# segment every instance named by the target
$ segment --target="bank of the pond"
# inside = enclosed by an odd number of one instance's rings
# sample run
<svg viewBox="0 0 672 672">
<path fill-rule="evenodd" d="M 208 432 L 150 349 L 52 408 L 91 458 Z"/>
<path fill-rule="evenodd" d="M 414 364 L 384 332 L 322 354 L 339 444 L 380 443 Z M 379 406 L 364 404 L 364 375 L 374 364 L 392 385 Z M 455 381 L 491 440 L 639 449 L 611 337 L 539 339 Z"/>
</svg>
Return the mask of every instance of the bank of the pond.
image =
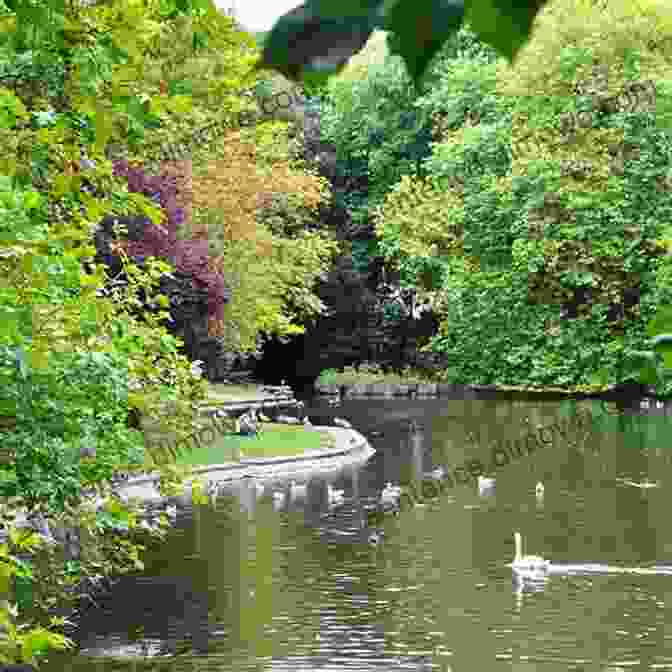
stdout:
<svg viewBox="0 0 672 672">
<path fill-rule="evenodd" d="M 649 397 L 656 398 L 655 389 L 649 386 L 634 386 L 630 388 L 611 387 L 605 390 L 595 391 L 568 390 L 560 387 L 533 388 L 518 386 L 438 383 L 430 382 L 389 382 L 383 381 L 367 382 L 337 382 L 325 383 L 318 380 L 315 384 L 315 391 L 319 396 L 336 397 L 343 399 L 366 398 L 437 398 L 459 395 L 467 397 L 476 393 L 481 394 L 507 395 L 553 400 L 568 398 L 575 399 L 606 399 L 617 396 Z"/>
<path fill-rule="evenodd" d="M 350 466 L 354 466 L 369 459 L 375 452 L 363 435 L 353 429 L 324 426 L 316 426 L 306 432 L 327 433 L 331 438 L 334 447 L 303 451 L 301 454 L 261 458 L 255 457 L 244 457 L 238 461 L 229 461 L 193 468 L 192 475 L 185 480 L 185 494 L 181 496 L 162 496 L 158 490 L 159 474 L 151 474 L 129 479 L 115 488 L 117 495 L 126 502 L 134 500 L 154 504 L 168 503 L 186 504 L 190 500 L 191 485 L 196 478 L 205 482 L 207 488 L 214 488 L 250 477 L 263 481 L 273 481 L 287 478 L 306 479 L 315 473 L 334 471 Z"/>
</svg>

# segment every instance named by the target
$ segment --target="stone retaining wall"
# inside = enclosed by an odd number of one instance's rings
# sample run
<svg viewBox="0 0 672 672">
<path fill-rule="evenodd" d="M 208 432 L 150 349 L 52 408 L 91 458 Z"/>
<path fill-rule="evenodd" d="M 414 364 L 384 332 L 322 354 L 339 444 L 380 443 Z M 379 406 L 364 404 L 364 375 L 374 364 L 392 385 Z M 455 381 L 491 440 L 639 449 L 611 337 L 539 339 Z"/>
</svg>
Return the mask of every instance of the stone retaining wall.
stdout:
<svg viewBox="0 0 672 672">
<path fill-rule="evenodd" d="M 315 387 L 318 394 L 328 396 L 339 396 L 344 398 L 359 397 L 384 397 L 388 398 L 401 397 L 439 397 L 445 395 L 453 395 L 466 390 L 465 386 L 445 383 L 363 383 L 341 384 L 330 384 L 316 383 Z"/>
<path fill-rule="evenodd" d="M 244 459 L 239 462 L 207 466 L 194 469 L 194 474 L 198 479 L 204 476 L 208 486 L 218 489 L 222 486 L 250 477 L 263 481 L 270 481 L 293 478 L 298 480 L 319 474 L 324 474 L 366 462 L 375 452 L 366 439 L 354 429 L 315 426 L 314 430 L 329 431 L 335 438 L 338 447 L 331 449 L 308 451 L 302 455 L 261 459 Z M 191 499 L 191 483 L 193 479 L 186 481 L 185 495 L 176 497 L 165 497 L 160 494 L 157 487 L 159 477 L 150 475 L 131 479 L 117 488 L 120 498 L 129 501 L 135 499 L 155 505 L 172 504 L 187 505 Z"/>
</svg>

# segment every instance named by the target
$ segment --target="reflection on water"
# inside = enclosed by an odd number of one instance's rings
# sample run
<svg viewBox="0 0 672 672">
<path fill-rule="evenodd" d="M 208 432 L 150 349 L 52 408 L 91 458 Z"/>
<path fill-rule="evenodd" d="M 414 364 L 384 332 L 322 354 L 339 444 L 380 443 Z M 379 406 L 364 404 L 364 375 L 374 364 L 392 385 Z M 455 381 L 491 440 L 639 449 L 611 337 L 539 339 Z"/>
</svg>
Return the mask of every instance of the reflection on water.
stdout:
<svg viewBox="0 0 672 672">
<path fill-rule="evenodd" d="M 380 523 L 380 543 L 373 545 L 366 514 L 388 481 L 409 486 L 440 465 L 448 469 L 473 458 L 488 464 L 494 442 L 517 439 L 529 425 L 551 425 L 574 414 L 577 404 L 486 399 L 345 401 L 336 411 L 364 433 L 378 452 L 365 466 L 308 482 L 306 491 L 292 498 L 290 484 L 278 482 L 262 489 L 246 481 L 208 506 L 183 511 L 165 545 L 148 556 L 144 574 L 123 578 L 99 609 L 87 612 L 79 634 L 84 651 L 72 660 L 54 656 L 46 670 L 212 670 L 223 671 L 376 670 L 512 670 L 575 670 L 672 669 L 672 616 L 668 594 L 672 588 L 672 528 L 666 516 L 672 480 L 670 426 L 666 415 L 603 417 L 599 424 L 553 439 L 553 443 L 496 469 L 496 486 L 485 494 L 476 482 L 444 489 L 443 493 Z M 552 561 L 551 572 L 531 581 L 517 575 L 508 566 L 514 555 L 513 531 L 520 530 L 530 551 Z M 335 411 L 326 401 L 306 410 L 316 424 L 326 421 Z M 328 488 L 344 491 L 343 502 L 334 503 Z M 534 491 L 537 482 L 545 484 L 541 500 Z M 578 402 L 581 408 L 595 408 L 593 402 Z M 287 495 L 278 508 L 276 492 Z M 658 487 L 635 487 L 656 482 Z"/>
</svg>

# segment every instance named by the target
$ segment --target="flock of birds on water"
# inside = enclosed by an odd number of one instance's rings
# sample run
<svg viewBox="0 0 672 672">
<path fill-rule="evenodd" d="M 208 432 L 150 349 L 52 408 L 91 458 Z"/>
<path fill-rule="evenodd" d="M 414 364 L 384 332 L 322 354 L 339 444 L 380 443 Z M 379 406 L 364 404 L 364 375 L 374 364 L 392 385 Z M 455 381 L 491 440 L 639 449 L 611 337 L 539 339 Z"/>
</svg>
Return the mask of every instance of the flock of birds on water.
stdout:
<svg viewBox="0 0 672 672">
<path fill-rule="evenodd" d="M 517 531 L 514 534 L 514 559 L 506 566 L 510 566 L 519 580 L 542 580 L 552 573 L 576 574 L 591 573 L 672 574 L 672 567 L 626 568 L 598 564 L 556 565 L 540 556 L 523 554 L 523 541 L 521 533 Z M 377 506 L 381 512 L 399 515 L 401 498 L 403 493 L 402 488 L 387 482 L 380 495 Z M 308 484 L 299 485 L 292 479 L 286 492 L 273 492 L 274 509 L 284 508 L 290 502 L 306 499 L 308 494 Z M 257 421 L 268 422 L 268 418 L 252 411 L 239 418 L 240 434 L 258 436 L 260 429 Z M 496 483 L 495 477 L 481 475 L 477 479 L 478 495 L 487 496 L 494 494 Z M 329 483 L 327 489 L 327 500 L 330 508 L 342 504 L 345 498 L 345 490 L 335 490 Z M 640 483 L 621 478 L 617 480 L 625 484 L 642 489 L 658 487 L 658 483 L 645 481 Z M 442 467 L 438 467 L 425 476 L 433 480 L 443 480 L 447 475 L 447 471 Z M 380 530 L 375 530 L 368 537 L 369 543 L 375 546 L 381 542 L 385 533 Z M 307 416 L 301 421 L 295 418 L 286 418 L 282 416 L 276 420 L 313 427 Z M 542 482 L 538 482 L 535 487 L 535 496 L 539 504 L 543 503 L 545 488 Z M 334 417 L 333 424 L 343 428 L 352 428 L 348 421 Z M 262 497 L 265 493 L 265 487 L 258 481 L 255 485 L 257 497 Z"/>
</svg>

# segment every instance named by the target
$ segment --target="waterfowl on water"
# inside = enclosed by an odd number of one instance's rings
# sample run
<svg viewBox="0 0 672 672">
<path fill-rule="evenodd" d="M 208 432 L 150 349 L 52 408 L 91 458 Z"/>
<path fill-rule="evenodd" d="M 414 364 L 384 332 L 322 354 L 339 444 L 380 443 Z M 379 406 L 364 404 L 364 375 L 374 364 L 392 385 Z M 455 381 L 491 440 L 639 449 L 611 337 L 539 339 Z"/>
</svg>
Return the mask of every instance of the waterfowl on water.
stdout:
<svg viewBox="0 0 672 672">
<path fill-rule="evenodd" d="M 447 474 L 446 470 L 443 466 L 439 466 L 431 471 L 426 477 L 430 479 L 437 480 L 441 480 L 445 478 Z"/>
<path fill-rule="evenodd" d="M 625 484 L 642 489 L 646 489 L 659 487 L 659 483 L 653 482 L 647 480 L 642 482 L 635 482 L 628 479 L 618 478 L 617 480 Z"/>
<path fill-rule="evenodd" d="M 327 490 L 329 505 L 336 505 L 341 504 L 344 500 L 344 496 L 345 492 L 343 489 L 337 490 L 333 489 L 331 485 L 327 483 Z"/>
<path fill-rule="evenodd" d="M 530 572 L 535 573 L 548 571 L 551 563 L 540 556 L 528 555 L 523 555 L 522 542 L 522 535 L 518 532 L 514 532 L 515 554 L 514 559 L 511 565 L 514 570 L 519 572 L 526 573 Z"/>
<path fill-rule="evenodd" d="M 401 488 L 398 486 L 393 486 L 391 482 L 387 482 L 385 489 L 381 493 L 380 503 L 384 506 L 398 506 L 401 493 Z"/>
<path fill-rule="evenodd" d="M 483 495 L 489 493 L 493 491 L 495 487 L 495 478 L 490 477 L 478 476 L 478 486 L 479 494 Z"/>
<path fill-rule="evenodd" d="M 543 498 L 545 489 L 543 483 L 539 482 L 536 485 L 535 490 L 535 494 L 537 498 Z"/>
<path fill-rule="evenodd" d="M 297 485 L 293 479 L 290 484 L 290 499 L 293 500 L 297 498 L 305 498 L 307 494 L 307 485 Z"/>
<path fill-rule="evenodd" d="M 259 437 L 259 427 L 253 411 L 243 414 L 238 421 L 239 428 L 238 429 L 238 433 L 243 436 L 254 436 Z"/>
</svg>

